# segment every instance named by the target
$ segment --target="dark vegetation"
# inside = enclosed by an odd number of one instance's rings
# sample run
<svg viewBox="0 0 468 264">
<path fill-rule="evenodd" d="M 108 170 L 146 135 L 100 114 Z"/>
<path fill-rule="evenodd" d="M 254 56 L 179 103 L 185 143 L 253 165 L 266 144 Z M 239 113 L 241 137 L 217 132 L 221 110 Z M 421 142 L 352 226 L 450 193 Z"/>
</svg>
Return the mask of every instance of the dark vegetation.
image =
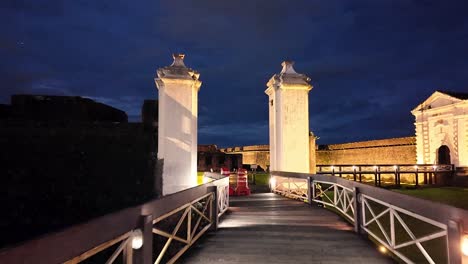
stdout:
<svg viewBox="0 0 468 264">
<path fill-rule="evenodd" d="M 0 121 L 0 173 L 2 182 L 0 186 L 0 199 L 1 207 L 0 230 L 3 234 L 0 239 L 0 247 L 14 244 L 46 233 L 64 228 L 116 210 L 139 204 L 156 196 L 154 180 L 157 144 L 157 128 L 145 127 L 141 124 L 117 123 L 80 123 L 25 121 L 4 121 Z"/>
</svg>

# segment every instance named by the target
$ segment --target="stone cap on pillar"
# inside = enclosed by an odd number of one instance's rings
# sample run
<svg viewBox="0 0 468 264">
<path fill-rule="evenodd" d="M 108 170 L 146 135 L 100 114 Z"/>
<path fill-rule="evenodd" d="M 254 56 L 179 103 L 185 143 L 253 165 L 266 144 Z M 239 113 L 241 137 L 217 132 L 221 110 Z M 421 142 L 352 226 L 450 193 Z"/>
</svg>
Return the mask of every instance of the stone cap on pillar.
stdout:
<svg viewBox="0 0 468 264">
<path fill-rule="evenodd" d="M 314 87 L 309 83 L 311 79 L 305 75 L 297 73 L 293 67 L 294 63 L 293 61 L 283 61 L 281 65 L 283 67 L 280 73 L 275 75 L 268 81 L 267 86 L 268 87 L 265 91 L 266 94 L 270 94 L 273 90 L 282 89 L 288 89 L 305 90 L 309 91 Z"/>
<path fill-rule="evenodd" d="M 157 78 L 155 78 L 156 84 L 158 88 L 166 81 L 175 80 L 186 81 L 190 81 L 194 82 L 194 85 L 199 89 L 201 85 L 201 81 L 199 79 L 200 74 L 196 71 L 190 68 L 186 67 L 184 62 L 185 54 L 179 53 L 172 54 L 173 59 L 173 63 L 169 66 L 164 67 L 157 70 Z"/>
</svg>

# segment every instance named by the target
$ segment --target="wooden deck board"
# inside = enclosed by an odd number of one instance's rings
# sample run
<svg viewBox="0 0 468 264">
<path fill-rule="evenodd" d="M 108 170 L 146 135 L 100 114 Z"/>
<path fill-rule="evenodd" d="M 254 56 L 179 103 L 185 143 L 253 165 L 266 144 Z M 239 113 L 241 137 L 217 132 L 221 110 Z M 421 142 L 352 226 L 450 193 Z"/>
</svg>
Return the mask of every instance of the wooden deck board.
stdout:
<svg viewBox="0 0 468 264">
<path fill-rule="evenodd" d="M 255 194 L 251 196 L 231 198 L 230 212 L 222 218 L 218 232 L 208 234 L 191 248 L 183 258 L 178 261 L 181 263 L 292 263 L 394 263 L 391 259 L 379 253 L 373 245 L 353 232 L 352 227 L 337 215 L 325 209 L 289 199 L 273 194 Z"/>
</svg>

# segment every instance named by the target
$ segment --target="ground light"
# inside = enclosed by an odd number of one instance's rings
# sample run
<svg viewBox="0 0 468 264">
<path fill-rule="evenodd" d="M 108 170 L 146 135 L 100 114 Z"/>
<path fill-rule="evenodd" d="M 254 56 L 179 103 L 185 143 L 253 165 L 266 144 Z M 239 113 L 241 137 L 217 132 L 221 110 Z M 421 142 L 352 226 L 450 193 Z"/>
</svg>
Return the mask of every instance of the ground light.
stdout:
<svg viewBox="0 0 468 264">
<path fill-rule="evenodd" d="M 461 252 L 462 250 L 463 255 L 468 256 L 468 234 L 466 234 L 462 236 L 461 243 Z"/>
<path fill-rule="evenodd" d="M 387 252 L 387 251 L 386 247 L 385 247 L 381 245 L 382 246 L 379 246 L 378 250 L 379 248 L 379 250 L 382 254 L 386 254 Z"/>
<path fill-rule="evenodd" d="M 132 239 L 131 244 L 132 242 L 132 248 L 136 250 L 141 248 L 143 244 L 143 237 L 142 233 L 140 229 L 137 229 L 132 232 Z"/>
</svg>

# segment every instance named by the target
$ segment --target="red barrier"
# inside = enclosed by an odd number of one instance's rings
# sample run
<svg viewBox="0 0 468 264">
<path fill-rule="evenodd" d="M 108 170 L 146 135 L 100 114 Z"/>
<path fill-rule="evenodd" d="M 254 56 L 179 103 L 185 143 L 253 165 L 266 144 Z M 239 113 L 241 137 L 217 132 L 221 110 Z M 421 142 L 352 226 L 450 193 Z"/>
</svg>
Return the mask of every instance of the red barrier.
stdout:
<svg viewBox="0 0 468 264">
<path fill-rule="evenodd" d="M 248 185 L 247 170 L 245 169 L 239 169 L 237 175 L 237 186 L 235 190 L 235 194 L 239 196 L 242 195 L 250 195 L 251 193 L 249 188 Z"/>
<path fill-rule="evenodd" d="M 235 187 L 237 184 L 237 178 L 234 176 L 230 176 L 231 174 L 229 168 L 225 167 L 223 167 L 220 169 L 220 173 L 223 175 L 229 176 L 229 194 L 230 196 L 234 196 L 235 194 Z"/>
</svg>

